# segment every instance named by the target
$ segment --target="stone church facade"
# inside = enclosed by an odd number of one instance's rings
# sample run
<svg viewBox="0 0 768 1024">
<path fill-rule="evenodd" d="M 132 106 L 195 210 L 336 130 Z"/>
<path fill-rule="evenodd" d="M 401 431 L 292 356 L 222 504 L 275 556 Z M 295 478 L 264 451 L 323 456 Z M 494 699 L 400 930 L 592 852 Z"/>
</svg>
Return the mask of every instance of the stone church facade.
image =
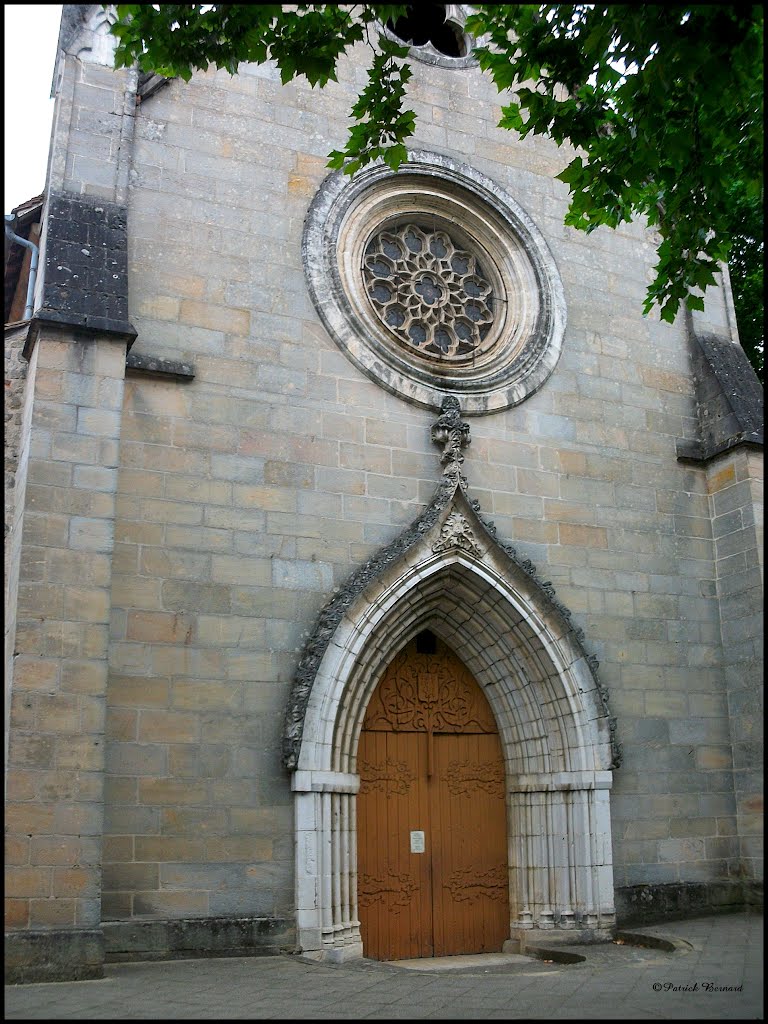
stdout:
<svg viewBox="0 0 768 1024">
<path fill-rule="evenodd" d="M 668 324 L 640 312 L 655 254 L 654 236 L 640 223 L 584 235 L 563 226 L 568 189 L 553 177 L 568 161 L 554 143 L 497 129 L 501 100 L 466 48 L 454 56 L 415 46 L 409 99 L 419 118 L 409 159 L 396 174 L 377 164 L 350 178 L 327 170 L 327 153 L 344 142 L 349 110 L 365 79 L 365 46 L 340 64 L 339 81 L 318 92 L 299 80 L 284 87 L 271 66 L 196 74 L 188 84 L 113 68 L 108 14 L 98 5 L 65 5 L 54 82 L 56 101 L 32 315 L 6 326 L 6 975 L 13 980 L 99 976 L 105 959 L 294 951 L 336 960 L 365 955 L 418 904 L 469 936 L 486 902 L 501 901 L 501 934 L 467 944 L 603 940 L 619 923 L 754 904 L 762 893 L 762 390 L 739 345 L 727 271 L 698 311 Z M 451 835 L 451 869 L 439 886 L 433 880 Z M 498 834 L 498 863 L 472 860 Z M 473 792 L 487 809 L 468 825 Z M 461 39 L 462 7 L 447 7 Z M 424 933 L 421 956 L 443 947 Z M 422 771 L 423 799 L 406 797 Z"/>
</svg>

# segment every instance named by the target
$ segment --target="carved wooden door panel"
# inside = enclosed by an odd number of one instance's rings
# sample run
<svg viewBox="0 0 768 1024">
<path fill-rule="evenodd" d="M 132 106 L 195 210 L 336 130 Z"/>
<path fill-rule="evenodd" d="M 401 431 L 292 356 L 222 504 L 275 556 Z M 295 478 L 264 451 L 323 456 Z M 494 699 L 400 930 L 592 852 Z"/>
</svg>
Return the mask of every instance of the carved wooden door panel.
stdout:
<svg viewBox="0 0 768 1024">
<path fill-rule="evenodd" d="M 361 778 L 357 818 L 358 846 L 358 898 L 364 953 L 368 958 L 385 960 L 433 956 L 431 863 L 428 857 L 411 851 L 411 832 L 425 831 L 429 826 L 429 808 L 426 788 L 427 746 L 424 733 L 371 732 L 362 733 L 358 751 L 358 768 Z"/>
<path fill-rule="evenodd" d="M 358 893 L 364 954 L 374 959 L 402 959 L 500 950 L 509 933 L 507 841 L 503 760 L 495 722 L 484 695 L 460 660 L 430 633 L 428 643 L 411 642 L 390 664 L 368 706 L 358 750 L 358 768 L 362 783 L 358 800 Z"/>
<path fill-rule="evenodd" d="M 435 769 L 431 785 L 432 819 L 432 882 L 434 898 L 434 955 L 454 955 L 464 953 L 498 952 L 509 935 L 509 886 L 503 761 L 498 734 L 448 735 L 435 737 Z"/>
</svg>

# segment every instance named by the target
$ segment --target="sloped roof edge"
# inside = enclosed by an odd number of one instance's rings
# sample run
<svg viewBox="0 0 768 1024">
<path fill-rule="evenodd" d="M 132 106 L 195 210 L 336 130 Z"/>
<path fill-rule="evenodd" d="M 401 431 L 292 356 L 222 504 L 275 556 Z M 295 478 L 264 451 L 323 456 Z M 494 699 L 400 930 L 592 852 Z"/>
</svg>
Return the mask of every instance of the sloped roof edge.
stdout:
<svg viewBox="0 0 768 1024">
<path fill-rule="evenodd" d="M 691 331 L 692 357 L 699 432 L 699 440 L 692 444 L 678 445 L 678 458 L 697 462 L 706 461 L 740 444 L 762 446 L 764 442 L 764 411 L 763 388 L 743 349 L 729 338 L 714 334 Z"/>
</svg>

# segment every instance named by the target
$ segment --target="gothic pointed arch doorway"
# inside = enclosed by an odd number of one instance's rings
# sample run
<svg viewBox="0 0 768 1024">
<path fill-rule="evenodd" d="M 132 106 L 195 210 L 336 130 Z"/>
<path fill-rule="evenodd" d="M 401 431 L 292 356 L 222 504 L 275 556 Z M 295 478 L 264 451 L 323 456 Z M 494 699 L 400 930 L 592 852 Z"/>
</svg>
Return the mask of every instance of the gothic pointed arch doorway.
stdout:
<svg viewBox="0 0 768 1024">
<path fill-rule="evenodd" d="M 387 960 L 500 951 L 510 932 L 509 885 L 504 760 L 494 715 L 481 689 L 453 650 L 430 631 L 423 630 L 392 659 L 368 704 L 359 740 L 357 762 L 360 784 L 357 805 L 358 864 L 358 902 L 364 955 L 372 959 Z"/>
<path fill-rule="evenodd" d="M 364 956 L 359 903 L 360 792 L 359 747 L 369 707 L 385 670 L 410 641 L 427 628 L 456 653 L 481 690 L 495 718 L 504 761 L 509 898 L 508 939 L 519 944 L 544 939 L 554 930 L 562 940 L 587 941 L 610 937 L 615 926 L 609 794 L 619 753 L 604 691 L 595 675 L 596 661 L 583 649 L 583 637 L 550 586 L 507 545 L 502 545 L 466 493 L 461 476 L 447 476 L 421 517 L 361 568 L 325 606 L 301 658 L 286 715 L 283 763 L 292 774 L 296 830 L 296 915 L 299 946 L 306 955 L 339 960 Z"/>
</svg>

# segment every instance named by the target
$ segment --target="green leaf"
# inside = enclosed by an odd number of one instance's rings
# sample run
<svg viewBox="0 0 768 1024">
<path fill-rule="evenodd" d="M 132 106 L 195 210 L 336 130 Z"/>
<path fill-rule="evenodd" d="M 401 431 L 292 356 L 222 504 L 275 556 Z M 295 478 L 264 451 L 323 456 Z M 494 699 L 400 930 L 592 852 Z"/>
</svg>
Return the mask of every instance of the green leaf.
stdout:
<svg viewBox="0 0 768 1024">
<path fill-rule="evenodd" d="M 558 179 L 569 185 L 577 186 L 580 182 L 584 180 L 584 165 L 581 157 L 576 157 L 564 170 L 555 176 Z"/>
<path fill-rule="evenodd" d="M 763 6 L 749 4 L 665 5 L 476 4 L 467 18 L 467 29 L 484 43 L 473 50 L 480 68 L 503 94 L 499 127 L 524 137 L 541 135 L 577 151 L 556 178 L 567 186 L 571 197 L 564 223 L 584 233 L 643 217 L 662 234 L 654 280 L 645 296 L 643 312 L 657 307 L 663 320 L 673 320 L 681 304 L 691 298 L 697 310 L 700 292 L 717 283 L 717 264 L 728 259 L 741 338 L 749 338 L 751 357 L 760 366 L 763 331 L 762 273 L 763 111 Z M 274 61 L 284 84 L 301 75 L 319 89 L 336 78 L 340 63 L 358 42 L 370 43 L 368 78 L 352 106 L 350 131 L 344 144 L 330 153 L 328 167 L 352 173 L 378 158 L 395 171 L 407 157 L 406 143 L 415 131 L 415 114 L 409 109 L 407 47 L 378 33 L 377 26 L 405 13 L 406 5 L 119 4 L 111 31 L 117 41 L 115 67 L 138 67 L 188 81 L 196 70 L 210 66 L 236 72 L 241 64 Z"/>
<path fill-rule="evenodd" d="M 519 132 L 523 130 L 524 124 L 521 113 L 520 108 L 518 104 L 509 104 L 503 108 L 502 116 L 497 125 L 502 128 L 514 130 Z"/>
</svg>

